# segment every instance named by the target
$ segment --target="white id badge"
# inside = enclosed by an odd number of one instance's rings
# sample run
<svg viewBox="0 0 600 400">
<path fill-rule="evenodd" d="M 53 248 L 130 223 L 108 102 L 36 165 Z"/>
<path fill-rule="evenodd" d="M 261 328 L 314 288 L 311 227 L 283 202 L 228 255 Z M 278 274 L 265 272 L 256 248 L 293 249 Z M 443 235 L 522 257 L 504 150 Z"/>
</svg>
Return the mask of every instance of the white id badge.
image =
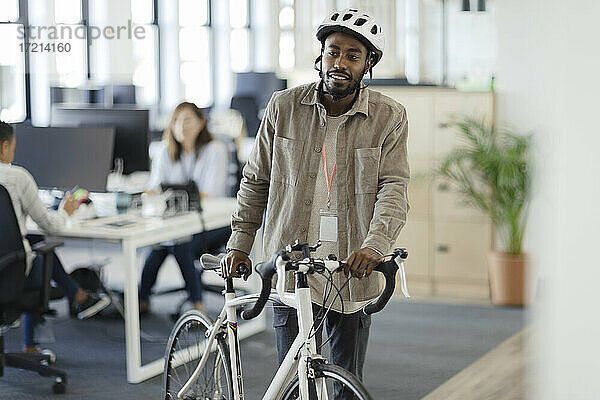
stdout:
<svg viewBox="0 0 600 400">
<path fill-rule="evenodd" d="M 319 238 L 321 241 L 332 242 L 338 242 L 337 224 L 338 215 L 336 211 L 324 210 L 320 210 L 320 231 Z"/>
</svg>

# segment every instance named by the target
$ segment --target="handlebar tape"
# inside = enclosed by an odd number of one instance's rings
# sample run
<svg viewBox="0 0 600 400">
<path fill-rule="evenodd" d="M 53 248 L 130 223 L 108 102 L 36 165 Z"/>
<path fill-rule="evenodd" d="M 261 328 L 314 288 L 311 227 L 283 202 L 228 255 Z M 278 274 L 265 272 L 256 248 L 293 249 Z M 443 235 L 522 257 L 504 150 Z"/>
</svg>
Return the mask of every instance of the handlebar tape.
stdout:
<svg viewBox="0 0 600 400">
<path fill-rule="evenodd" d="M 262 286 L 259 297 L 251 309 L 245 310 L 241 314 L 242 319 L 249 320 L 258 316 L 262 311 L 270 295 L 272 278 L 276 272 L 276 259 L 280 256 L 285 260 L 290 259 L 286 252 L 281 251 L 276 253 L 272 260 L 268 262 L 257 264 L 256 269 L 257 273 L 261 276 Z"/>
<path fill-rule="evenodd" d="M 383 292 L 381 296 L 377 300 L 377 301 L 366 306 L 364 309 L 365 314 L 373 314 L 382 310 L 385 306 L 391 297 L 394 291 L 395 287 L 395 275 L 398 269 L 398 267 L 393 259 L 389 261 L 380 264 L 373 270 L 383 273 L 385 277 L 386 281 L 385 287 Z"/>
</svg>

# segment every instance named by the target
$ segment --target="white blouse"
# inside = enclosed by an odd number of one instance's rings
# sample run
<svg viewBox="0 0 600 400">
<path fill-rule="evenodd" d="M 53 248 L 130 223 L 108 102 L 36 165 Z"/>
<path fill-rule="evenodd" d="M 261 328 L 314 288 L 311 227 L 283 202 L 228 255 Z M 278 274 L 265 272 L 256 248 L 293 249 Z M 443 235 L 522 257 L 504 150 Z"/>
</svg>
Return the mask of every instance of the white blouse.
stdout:
<svg viewBox="0 0 600 400">
<path fill-rule="evenodd" d="M 184 184 L 191 180 L 195 182 L 198 187 L 199 191 L 207 194 L 212 197 L 223 197 L 227 196 L 228 161 L 228 154 L 226 146 L 223 142 L 217 139 L 214 139 L 202 147 L 196 158 L 196 153 L 184 154 L 182 153 L 179 161 L 173 162 L 169 156 L 165 141 L 152 162 L 151 175 L 148 184 L 148 189 L 159 189 L 161 184 Z"/>
<path fill-rule="evenodd" d="M 27 254 L 27 261 L 26 274 L 29 274 L 34 256 L 31 250 L 29 243 L 24 237 L 27 233 L 26 222 L 26 217 L 29 215 L 42 231 L 50 234 L 55 233 L 61 229 L 65 224 L 68 216 L 62 209 L 57 212 L 49 212 L 38 195 L 38 187 L 32 175 L 24 168 L 14 165 L 0 162 L 0 182 L 7 190 L 10 196 L 17 219 L 23 240 L 24 247 Z"/>
</svg>

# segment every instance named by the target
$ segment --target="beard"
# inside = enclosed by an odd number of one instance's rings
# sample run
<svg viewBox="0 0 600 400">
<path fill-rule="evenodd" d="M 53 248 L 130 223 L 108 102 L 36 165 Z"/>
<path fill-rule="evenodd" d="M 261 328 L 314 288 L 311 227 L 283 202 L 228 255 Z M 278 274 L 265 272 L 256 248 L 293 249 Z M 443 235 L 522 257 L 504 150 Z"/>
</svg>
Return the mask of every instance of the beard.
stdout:
<svg viewBox="0 0 600 400">
<path fill-rule="evenodd" d="M 353 79 L 349 73 L 344 72 L 343 75 L 345 75 L 349 78 L 349 82 L 346 88 L 340 88 L 332 85 L 328 79 L 330 73 L 341 73 L 338 71 L 332 70 L 324 74 L 322 70 L 318 72 L 325 86 L 325 92 L 332 96 L 334 101 L 338 101 L 354 93 L 359 87 L 362 77 L 358 79 Z"/>
</svg>

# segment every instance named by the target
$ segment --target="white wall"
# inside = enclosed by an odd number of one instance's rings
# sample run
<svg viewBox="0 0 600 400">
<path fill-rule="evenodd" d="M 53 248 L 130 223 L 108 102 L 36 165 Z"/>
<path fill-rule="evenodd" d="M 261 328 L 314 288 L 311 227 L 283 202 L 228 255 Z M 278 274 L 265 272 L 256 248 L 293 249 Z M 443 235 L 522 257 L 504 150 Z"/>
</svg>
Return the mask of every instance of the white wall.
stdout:
<svg viewBox="0 0 600 400">
<path fill-rule="evenodd" d="M 581 0 L 575 3 L 558 0 L 504 0 L 497 3 L 498 51 L 498 119 L 522 131 L 530 130 L 535 133 L 535 187 L 526 246 L 539 273 L 539 301 L 534 308 L 536 324 L 534 341 L 536 360 L 534 399 L 597 399 L 600 392 L 600 319 L 598 309 L 600 302 L 600 264 L 597 257 L 600 215 L 596 210 L 600 195 L 600 159 L 598 152 L 600 141 L 598 122 L 600 56 L 598 49 L 600 2 L 593 0 Z"/>
</svg>

